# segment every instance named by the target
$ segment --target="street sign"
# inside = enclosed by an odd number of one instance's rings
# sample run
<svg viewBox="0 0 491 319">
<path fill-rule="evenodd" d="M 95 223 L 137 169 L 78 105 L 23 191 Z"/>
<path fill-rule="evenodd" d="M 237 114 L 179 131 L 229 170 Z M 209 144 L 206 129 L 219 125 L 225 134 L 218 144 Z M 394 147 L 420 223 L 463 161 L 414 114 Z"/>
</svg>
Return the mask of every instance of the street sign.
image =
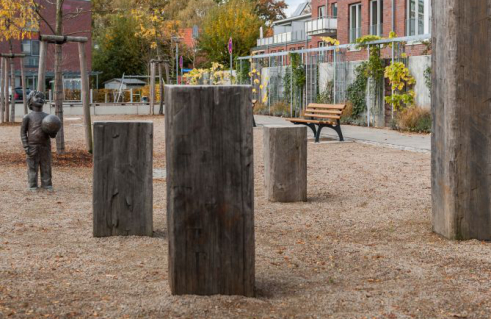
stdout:
<svg viewBox="0 0 491 319">
<path fill-rule="evenodd" d="M 194 24 L 193 29 L 192 35 L 194 39 L 197 39 L 199 36 L 199 28 L 196 24 L 195 26 Z"/>
<path fill-rule="evenodd" d="M 228 44 L 229 55 L 230 54 L 232 54 L 233 50 L 233 44 L 232 37 L 230 37 Z"/>
</svg>

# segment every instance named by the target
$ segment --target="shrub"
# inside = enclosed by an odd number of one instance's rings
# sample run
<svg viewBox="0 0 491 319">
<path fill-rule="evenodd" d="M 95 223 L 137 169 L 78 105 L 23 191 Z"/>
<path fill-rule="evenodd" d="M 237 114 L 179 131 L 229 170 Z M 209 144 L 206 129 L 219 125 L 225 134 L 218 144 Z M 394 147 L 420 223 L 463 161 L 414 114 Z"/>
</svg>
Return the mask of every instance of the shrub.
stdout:
<svg viewBox="0 0 491 319">
<path fill-rule="evenodd" d="M 409 107 L 400 112 L 397 117 L 396 124 L 398 129 L 407 131 L 416 132 L 422 132 L 427 133 L 431 132 L 431 128 L 432 122 L 431 113 L 429 110 L 418 107 Z"/>
<path fill-rule="evenodd" d="M 281 117 L 289 117 L 290 115 L 290 104 L 284 101 L 277 101 L 279 102 L 275 102 L 271 107 L 271 115 Z"/>
<path fill-rule="evenodd" d="M 353 121 L 353 104 L 349 101 L 348 101 L 345 108 L 342 113 L 341 116 L 341 120 L 340 120 L 342 124 L 351 124 Z"/>
<path fill-rule="evenodd" d="M 265 115 L 269 114 L 268 106 L 265 104 L 259 101 L 255 104 L 253 111 L 254 114 L 259 115 Z"/>
</svg>

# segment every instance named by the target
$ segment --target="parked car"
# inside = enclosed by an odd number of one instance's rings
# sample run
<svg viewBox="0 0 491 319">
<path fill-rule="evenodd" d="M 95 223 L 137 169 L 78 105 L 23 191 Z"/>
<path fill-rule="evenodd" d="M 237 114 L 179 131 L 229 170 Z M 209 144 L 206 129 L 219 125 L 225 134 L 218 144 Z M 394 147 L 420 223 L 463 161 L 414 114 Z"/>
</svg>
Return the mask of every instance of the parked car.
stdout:
<svg viewBox="0 0 491 319">
<path fill-rule="evenodd" d="M 23 101 L 23 96 L 22 87 L 17 87 L 15 88 L 14 89 L 14 100 L 17 101 Z M 12 97 L 12 90 L 10 87 L 9 89 L 10 101 Z M 26 88 L 26 96 L 29 95 L 30 91 L 30 89 L 28 88 Z"/>
</svg>

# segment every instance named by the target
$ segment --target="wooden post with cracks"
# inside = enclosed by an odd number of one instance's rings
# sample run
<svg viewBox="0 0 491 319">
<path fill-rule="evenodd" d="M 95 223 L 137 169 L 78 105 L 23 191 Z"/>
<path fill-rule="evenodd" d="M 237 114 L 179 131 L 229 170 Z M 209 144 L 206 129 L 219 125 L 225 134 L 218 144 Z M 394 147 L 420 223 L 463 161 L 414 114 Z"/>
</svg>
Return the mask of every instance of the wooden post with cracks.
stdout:
<svg viewBox="0 0 491 319">
<path fill-rule="evenodd" d="M 251 86 L 165 86 L 165 124 L 167 171 L 167 217 L 169 249 L 169 281 L 172 294 L 177 295 L 187 294 L 208 295 L 218 294 L 254 296 L 255 267 L 253 150 L 251 94 Z"/>
</svg>

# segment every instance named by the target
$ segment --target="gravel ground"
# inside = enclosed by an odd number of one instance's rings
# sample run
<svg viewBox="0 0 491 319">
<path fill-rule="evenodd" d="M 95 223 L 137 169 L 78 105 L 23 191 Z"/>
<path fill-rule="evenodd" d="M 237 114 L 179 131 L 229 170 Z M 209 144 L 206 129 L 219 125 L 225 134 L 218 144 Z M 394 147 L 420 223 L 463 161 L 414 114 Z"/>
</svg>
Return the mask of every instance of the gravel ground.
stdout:
<svg viewBox="0 0 491 319">
<path fill-rule="evenodd" d="M 356 143 L 325 143 L 308 145 L 308 203 L 268 203 L 264 198 L 262 148 L 262 129 L 254 129 L 255 148 L 256 298 L 233 296 L 171 296 L 168 285 L 165 207 L 165 179 L 154 180 L 154 218 L 155 236 L 151 238 L 116 238 L 96 239 L 92 237 L 91 178 L 90 158 L 80 156 L 83 145 L 83 128 L 79 120 L 66 120 L 66 142 L 71 160 L 60 159 L 54 167 L 54 192 L 28 193 L 18 126 L 0 126 L 0 318 L 78 318 L 91 317 L 114 318 L 491 318 L 491 245 L 477 241 L 457 242 L 444 240 L 431 232 L 430 155 Z M 155 117 L 155 168 L 165 168 L 163 118 Z"/>
</svg>

